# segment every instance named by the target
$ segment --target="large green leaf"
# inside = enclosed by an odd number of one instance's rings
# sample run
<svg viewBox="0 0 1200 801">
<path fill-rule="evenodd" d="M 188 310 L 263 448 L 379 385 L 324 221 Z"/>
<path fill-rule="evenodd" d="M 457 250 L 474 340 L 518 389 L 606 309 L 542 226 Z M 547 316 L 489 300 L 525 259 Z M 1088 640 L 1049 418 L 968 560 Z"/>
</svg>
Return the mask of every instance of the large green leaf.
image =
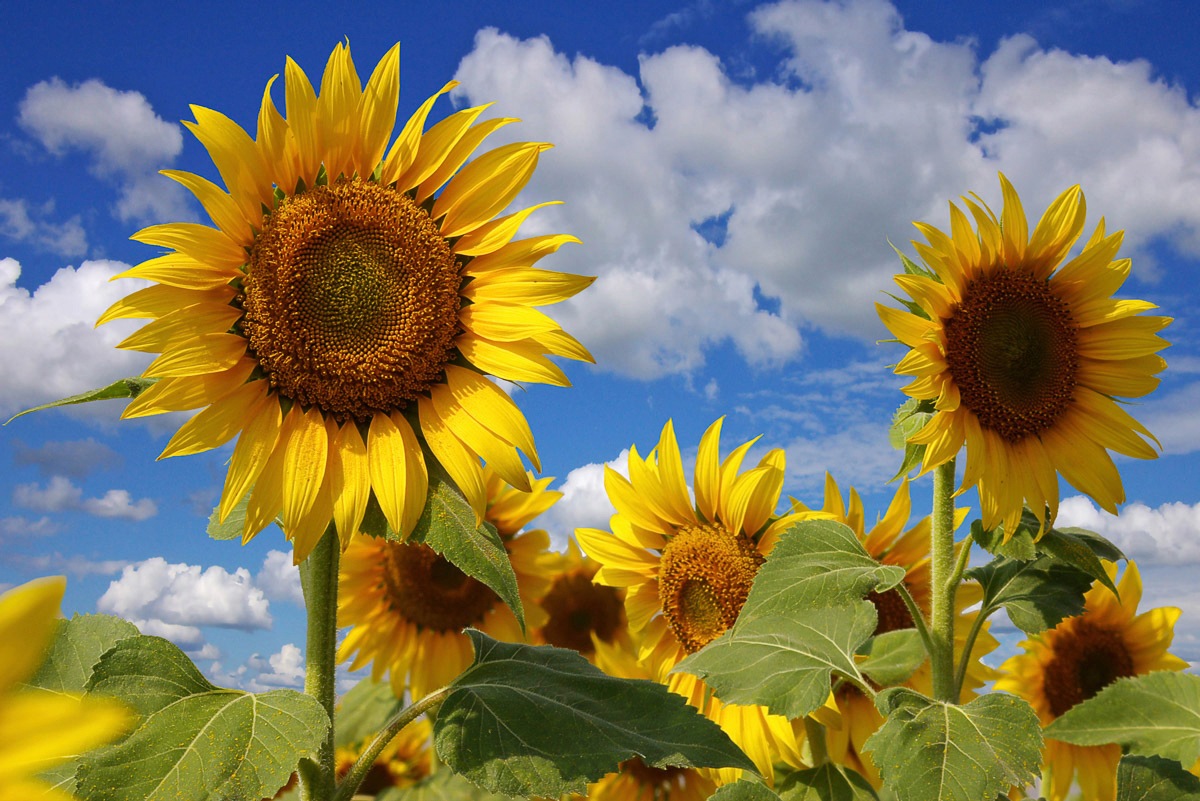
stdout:
<svg viewBox="0 0 1200 801">
<path fill-rule="evenodd" d="M 809 611 L 794 618 L 760 617 L 743 624 L 739 621 L 732 629 L 678 664 L 673 671 L 691 673 L 702 678 L 725 703 L 765 705 L 771 712 L 790 718 L 802 717 L 821 706 L 828 697 L 833 673 L 864 682 L 855 664 L 854 652 L 871 636 L 877 622 L 877 615 L 872 603 L 860 602 L 853 605 Z"/>
<path fill-rule="evenodd" d="M 140 727 L 118 745 L 84 756 L 77 773 L 79 797 L 92 801 L 182 801 L 208 799 L 257 799 L 270 797 L 287 782 L 301 758 L 315 758 L 329 726 L 329 719 L 315 698 L 291 690 L 277 690 L 259 695 L 214 687 L 175 645 L 158 637 L 137 636 L 120 640 L 95 666 L 88 691 L 120 698 L 136 710 L 143 719 Z"/>
<path fill-rule="evenodd" d="M 880 564 L 870 556 L 849 527 L 831 520 L 810 520 L 797 523 L 782 534 L 778 543 L 759 571 L 738 620 L 738 625 L 766 616 L 803 617 L 808 610 L 848 605 L 862 600 L 871 591 L 883 592 L 896 586 L 903 580 L 905 572 L 901 567 Z"/>
<path fill-rule="evenodd" d="M 1200 801 L 1200 779 L 1186 770 L 1178 762 L 1158 757 L 1127 755 L 1122 758 L 1118 766 L 1117 777 L 1117 801 Z"/>
<path fill-rule="evenodd" d="M 1182 672 L 1160 671 L 1146 675 L 1121 679 L 1106 687 L 1093 697 L 1073 707 L 1047 727 L 1045 736 L 1078 745 L 1121 744 L 1131 753 L 1164 756 L 1190 766 L 1200 757 L 1200 676 Z"/>
<path fill-rule="evenodd" d="M 475 630 L 467 630 L 476 652 L 474 664 L 453 681 L 435 721 L 434 739 L 438 755 L 447 765 L 493 793 L 555 797 L 568 792 L 582 793 L 589 782 L 617 769 L 619 763 L 636 756 L 649 766 L 735 767 L 754 771 L 754 766 L 715 723 L 709 721 L 663 685 L 648 681 L 619 679 L 604 674 L 573 650 L 498 642 Z"/>
<path fill-rule="evenodd" d="M 878 686 L 894 686 L 906 681 L 928 658 L 924 643 L 917 629 L 907 628 L 883 633 L 870 638 L 857 652 L 863 658 L 857 663 L 858 670 Z"/>
<path fill-rule="evenodd" d="M 410 537 L 411 541 L 426 544 L 466 574 L 490 587 L 512 610 L 524 631 L 525 621 L 515 573 L 503 542 L 494 526 L 486 521 L 477 526 L 474 510 L 434 459 L 426 458 L 429 465 L 429 485 L 427 503 Z"/>
<path fill-rule="evenodd" d="M 374 736 L 398 712 L 404 708 L 404 702 L 396 697 L 389 682 L 377 682 L 368 677 L 361 680 L 343 696 L 335 713 L 335 745 L 340 747 L 349 745 Z"/>
<path fill-rule="evenodd" d="M 1094 581 L 1090 575 L 1079 569 L 1044 556 L 1032 561 L 1023 561 L 999 557 L 987 564 L 967 571 L 965 577 L 979 582 L 983 589 L 982 614 L 989 615 L 997 608 L 1004 607 L 1011 621 L 1027 635 L 1034 635 L 1054 626 L 1063 619 L 1082 613 L 1084 608 L 1084 595 Z"/>
<path fill-rule="evenodd" d="M 29 683 L 34 686 L 58 692 L 80 694 L 84 692 L 94 668 L 103 654 L 123 639 L 139 635 L 138 628 L 122 618 L 106 615 L 75 615 L 70 619 L 59 621 L 45 660 Z"/>
<path fill-rule="evenodd" d="M 1117 590 L 1104 568 L 1101 559 L 1113 560 L 1123 558 L 1123 554 L 1111 543 L 1097 534 L 1079 529 L 1055 529 L 1051 528 L 1038 542 L 1039 551 L 1063 563 L 1081 570 L 1110 589 L 1113 594 L 1117 596 Z"/>
<path fill-rule="evenodd" d="M 879 693 L 875 704 L 888 720 L 864 745 L 879 768 L 885 785 L 901 801 L 978 801 L 1006 793 L 1012 785 L 1023 785 L 1032 780 L 1040 764 L 1042 739 L 1037 716 L 1027 702 L 1014 696 L 1000 693 L 984 695 L 963 706 L 934 701 L 908 688 L 892 688 Z"/>
<path fill-rule="evenodd" d="M 878 801 L 878 796 L 866 778 L 855 771 L 830 763 L 818 767 L 799 771 L 790 775 L 779 787 L 778 791 L 782 801 Z"/>
<path fill-rule="evenodd" d="M 1033 537 L 1037 530 L 1036 521 L 1032 530 L 1025 526 L 1019 526 L 1013 536 L 1006 543 L 1002 525 L 992 529 L 984 529 L 981 520 L 972 521 L 970 529 L 973 541 L 993 555 L 1026 561 L 1036 559 L 1039 553 Z"/>
<path fill-rule="evenodd" d="M 131 377 L 118 380 L 107 386 L 46 403 L 21 411 L 9 418 L 6 424 L 26 414 L 47 409 L 109 399 L 135 398 L 148 387 L 160 379 L 154 378 Z"/>
<path fill-rule="evenodd" d="M 709 801 L 780 801 L 780 796 L 762 783 L 745 780 L 722 786 L 710 797 Z"/>
</svg>

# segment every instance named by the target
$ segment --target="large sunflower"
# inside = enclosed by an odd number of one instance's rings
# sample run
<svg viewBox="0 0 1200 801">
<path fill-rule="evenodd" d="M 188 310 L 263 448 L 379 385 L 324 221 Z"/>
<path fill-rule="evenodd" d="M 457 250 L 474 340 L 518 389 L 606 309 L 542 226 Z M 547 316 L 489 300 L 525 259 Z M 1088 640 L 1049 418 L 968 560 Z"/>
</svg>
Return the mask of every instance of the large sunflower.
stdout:
<svg viewBox="0 0 1200 801">
<path fill-rule="evenodd" d="M 1085 612 L 1021 643 L 1022 652 L 1004 661 L 995 689 L 1012 692 L 1030 702 L 1045 727 L 1078 703 L 1085 701 L 1119 678 L 1146 674 L 1158 670 L 1183 670 L 1189 663 L 1167 652 L 1174 637 L 1174 625 L 1181 613 L 1177 607 L 1160 607 L 1138 614 L 1137 609 L 1142 593 L 1140 574 L 1135 562 L 1128 562 L 1118 586 L 1119 598 L 1097 581 L 1085 595 Z M 1120 745 L 1078 746 L 1047 738 L 1044 744 L 1042 793 L 1052 801 L 1065 801 L 1074 778 L 1079 783 L 1084 798 L 1090 801 L 1113 801 L 1116 796 L 1116 772 L 1121 753 Z M 1104 563 L 1110 579 L 1116 580 L 1117 565 Z"/>
<path fill-rule="evenodd" d="M 775 448 L 766 454 L 755 468 L 739 472 L 745 456 L 756 440 L 744 443 L 723 460 L 719 459 L 721 418 L 702 435 L 697 457 L 694 482 L 695 504 L 689 495 L 680 453 L 671 422 L 666 423 L 657 446 L 644 460 L 633 446 L 628 457 L 629 480 L 607 467 L 604 486 L 617 512 L 610 520 L 611 532 L 577 528 L 576 535 L 585 552 L 602 565 L 594 578 L 599 583 L 626 589 L 625 604 L 631 630 L 641 643 L 639 657 L 655 680 L 663 683 L 720 725 L 768 778 L 773 777 L 773 763 L 780 758 L 792 765 L 801 765 L 798 744 L 788 721 L 760 707 L 722 704 L 695 675 L 670 672 L 682 659 L 712 641 L 732 625 L 746 600 L 754 577 L 779 533 L 804 515 L 774 516 L 784 481 L 784 451 Z M 718 781 L 733 781 L 740 771 L 721 770 Z"/>
<path fill-rule="evenodd" d="M 228 191 L 195 174 L 165 171 L 197 196 L 216 227 L 177 222 L 143 229 L 133 239 L 170 250 L 121 274 L 157 282 L 115 304 L 99 320 L 149 317 L 152 321 L 120 344 L 124 348 L 160 353 L 143 374 L 160 380 L 127 406 L 124 417 L 203 408 L 167 443 L 163 457 L 205 451 L 237 438 L 218 509 L 222 521 L 249 492 L 244 540 L 280 516 L 298 561 L 306 556 L 333 518 L 344 548 L 360 524 L 372 493 L 395 532 L 410 532 L 425 503 L 427 472 L 421 441 L 454 479 L 481 518 L 486 497 L 479 459 L 487 460 L 514 487 L 529 488 L 518 448 L 538 467 L 532 435 L 520 410 L 484 373 L 511 380 L 569 384 L 547 354 L 590 360 L 589 352 L 533 306 L 564 300 L 587 286 L 592 279 L 533 268 L 534 262 L 576 238 L 553 234 L 513 241 L 518 227 L 539 205 L 493 220 L 529 181 L 545 143 L 515 143 L 466 161 L 485 137 L 512 119 L 477 121 L 486 105 L 459 111 L 422 133 L 433 101 L 456 85 L 449 82 L 414 113 L 389 149 L 399 92 L 398 44 L 383 57 L 363 89 L 347 47 L 339 44 L 329 57 L 318 95 L 299 66 L 288 58 L 285 73 L 286 118 L 277 111 L 266 84 L 255 139 L 219 112 L 193 105 L 196 122 L 185 124 L 207 149 Z"/>
<path fill-rule="evenodd" d="M 462 629 L 474 627 L 496 639 L 516 642 L 524 639 L 516 617 L 491 588 L 467 575 L 426 545 L 392 541 L 355 533 L 339 564 L 338 627 L 351 627 L 338 649 L 338 661 L 352 660 L 351 671 L 372 663 L 372 679 L 379 681 L 387 673 L 396 697 L 402 697 L 406 687 L 414 701 L 447 684 L 473 661 L 472 645 Z M 524 524 L 561 494 L 545 490 L 552 478 L 528 479 L 533 498 L 522 502 L 514 497 L 512 488 L 491 479 L 490 468 L 485 470 L 485 485 L 494 491 L 486 507 L 487 519 L 499 529 L 516 576 L 529 630 L 543 626 L 547 617 L 538 602 L 549 586 L 558 557 L 549 551 L 549 536 L 544 530 L 515 531 L 507 527 L 519 519 Z M 522 506 L 526 512 L 512 512 Z"/>
<path fill-rule="evenodd" d="M 89 696 L 82 697 L 21 686 L 38 671 L 52 639 L 65 586 L 62 576 L 35 580 L 0 594 L 0 687 L 0 801 L 27 801 L 32 798 L 47 801 L 72 801 L 73 795 L 40 779 L 37 775 L 92 748 L 108 743 L 127 731 L 136 722 L 135 714 L 117 701 Z"/>
<path fill-rule="evenodd" d="M 912 243 L 933 273 L 908 272 L 895 279 L 913 300 L 909 312 L 876 304 L 883 323 L 910 349 L 895 371 L 915 378 L 904 391 L 915 398 L 935 401 L 936 414 L 910 441 L 927 446 L 922 468 L 925 472 L 953 458 L 966 442 L 967 460 L 961 487 L 978 486 L 984 526 L 991 528 L 1002 522 L 1009 537 L 1027 503 L 1044 523 L 1052 521 L 1058 510 L 1058 473 L 1113 514 L 1124 499 L 1123 484 L 1107 450 L 1141 458 L 1155 458 L 1151 433 L 1120 407 L 1113 397 L 1141 397 L 1156 388 L 1165 362 L 1156 353 L 1168 344 L 1158 335 L 1171 318 L 1140 314 L 1156 307 L 1145 301 L 1112 298 L 1131 272 L 1129 259 L 1115 260 L 1124 233 L 1106 234 L 1103 218 L 1078 256 L 1061 264 L 1085 227 L 1085 202 L 1078 185 L 1065 191 L 1049 206 L 1031 235 L 1018 194 L 1003 175 L 999 176 L 1005 205 L 999 218 L 981 201 L 963 198 L 978 228 L 951 202 L 951 235 L 923 223 L 915 223 L 929 243 Z"/>
<path fill-rule="evenodd" d="M 869 554 L 883 564 L 902 567 L 905 571 L 903 584 L 924 616 L 928 620 L 932 595 L 930 572 L 930 520 L 926 516 L 906 530 L 912 511 L 908 480 L 904 480 L 897 489 L 886 513 L 870 530 L 866 530 L 863 504 L 857 491 L 851 487 L 847 503 L 833 477 L 827 473 L 822 511 L 829 517 L 850 527 Z M 883 784 L 869 752 L 864 751 L 865 742 L 884 722 L 874 703 L 848 682 L 832 694 L 832 703 L 814 713 L 814 717 L 827 726 L 827 749 L 832 760 L 862 773 L 877 789 Z M 985 622 L 973 645 L 964 680 L 963 701 L 972 699 L 976 690 L 995 677 L 995 671 L 982 663 L 982 657 L 996 649 L 999 642 L 988 632 L 989 624 Z M 875 635 L 915 627 L 911 612 L 897 590 L 881 593 L 871 592 L 868 596 L 879 614 Z M 956 592 L 955 659 L 956 665 L 963 657 L 970 628 L 978 614 L 978 608 L 966 612 L 983 598 L 978 583 L 963 583 Z M 932 696 L 932 675 L 930 664 L 927 659 L 902 685 Z M 960 525 L 968 510 L 958 510 L 955 523 Z"/>
</svg>

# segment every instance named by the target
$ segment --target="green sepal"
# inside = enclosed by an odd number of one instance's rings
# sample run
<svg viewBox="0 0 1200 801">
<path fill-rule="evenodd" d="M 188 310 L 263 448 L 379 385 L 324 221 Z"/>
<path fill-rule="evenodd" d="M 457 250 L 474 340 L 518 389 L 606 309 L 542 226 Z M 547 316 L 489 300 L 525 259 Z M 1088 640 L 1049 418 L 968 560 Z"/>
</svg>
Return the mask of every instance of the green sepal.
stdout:
<svg viewBox="0 0 1200 801">
<path fill-rule="evenodd" d="M 889 441 L 893 448 L 903 451 L 903 460 L 900 468 L 890 481 L 895 481 L 923 463 L 927 446 L 922 444 L 911 444 L 908 440 L 923 428 L 935 414 L 934 404 L 932 400 L 920 400 L 911 397 L 901 405 L 894 414 L 889 431 Z"/>
<path fill-rule="evenodd" d="M 23 415 L 47 409 L 71 405 L 75 405 L 95 401 L 126 398 L 131 399 L 135 398 L 147 388 L 157 382 L 157 378 L 131 377 L 118 380 L 107 386 L 46 403 L 18 412 L 8 419 L 5 424 L 10 423 Z"/>
<path fill-rule="evenodd" d="M 434 745 L 443 762 L 489 792 L 554 798 L 566 793 L 584 793 L 587 784 L 617 769 L 620 763 L 636 756 L 650 767 L 731 767 L 752 771 L 756 768 L 721 729 L 660 683 L 609 677 L 573 650 L 499 642 L 471 628 L 467 631 L 476 652 L 473 664 L 452 682 L 434 723 Z"/>
</svg>

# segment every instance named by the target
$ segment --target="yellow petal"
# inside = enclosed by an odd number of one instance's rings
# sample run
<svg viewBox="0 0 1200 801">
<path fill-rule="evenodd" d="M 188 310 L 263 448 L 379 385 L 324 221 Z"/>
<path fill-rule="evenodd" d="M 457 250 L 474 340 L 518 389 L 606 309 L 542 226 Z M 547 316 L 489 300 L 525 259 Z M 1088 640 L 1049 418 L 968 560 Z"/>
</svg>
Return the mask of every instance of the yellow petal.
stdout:
<svg viewBox="0 0 1200 801">
<path fill-rule="evenodd" d="M 482 225 L 511 202 L 532 176 L 538 161 L 539 154 L 551 146 L 544 143 L 515 143 L 497 148 L 476 158 L 455 175 L 435 202 L 430 216 L 434 219 L 443 218 L 439 228 L 443 236 L 449 238 L 469 233 Z"/>
<path fill-rule="evenodd" d="M 385 186 L 396 182 L 414 162 L 420 145 L 425 122 L 432 107 L 437 98 L 450 91 L 458 85 L 458 81 L 450 81 L 422 104 L 406 123 L 387 155 L 380 181 Z M 407 191 L 410 186 L 399 186 L 400 191 Z"/>
<path fill-rule="evenodd" d="M 912 347 L 927 343 L 931 335 L 935 334 L 939 328 L 938 324 L 902 310 L 876 303 L 876 309 L 883 323 L 897 338 L 901 342 Z"/>
<path fill-rule="evenodd" d="M 562 201 L 548 201 L 522 210 L 482 225 L 460 239 L 454 246 L 455 253 L 465 256 L 479 256 L 490 253 L 509 244 L 523 222 L 536 210 L 553 205 L 560 205 Z"/>
<path fill-rule="evenodd" d="M 1024 258 L 1028 240 L 1028 223 L 1018 194 L 1006 177 L 1001 173 L 999 177 L 1001 185 L 1004 204 L 1002 209 L 1001 222 L 1003 259 L 1007 264 L 1014 265 L 1021 263 Z"/>
<path fill-rule="evenodd" d="M 318 124 L 320 131 L 321 152 L 328 176 L 332 180 L 344 175 L 349 176 L 353 175 L 358 135 L 358 110 L 361 99 L 361 83 L 353 64 L 348 46 L 338 43 L 329 57 L 323 76 L 317 107 Z"/>
<path fill-rule="evenodd" d="M 283 467 L 287 441 L 302 415 L 299 405 L 295 405 L 285 417 L 276 446 L 263 468 L 251 492 L 242 539 L 243 545 L 247 543 L 263 529 L 275 521 L 282 505 L 283 483 Z"/>
<path fill-rule="evenodd" d="M 455 344 L 465 359 L 484 372 L 510 381 L 529 381 L 560 386 L 569 386 L 570 382 L 559 368 L 526 342 L 513 342 L 500 345 L 468 332 L 456 338 Z"/>
<path fill-rule="evenodd" d="M 397 186 L 408 188 L 419 186 L 441 167 L 443 163 L 481 113 L 493 104 L 483 105 L 462 110 L 447 117 L 430 128 L 422 137 L 416 157 L 411 165 L 397 178 Z M 422 203 L 425 198 L 419 198 L 417 202 Z"/>
<path fill-rule="evenodd" d="M 288 435 L 283 465 L 282 502 L 282 515 L 285 532 L 291 533 L 312 508 L 324 478 L 328 455 L 329 441 L 322 412 L 314 406 L 300 418 Z"/>
<path fill-rule="evenodd" d="M 571 297 L 591 285 L 596 278 L 545 270 L 524 268 L 512 268 L 471 275 L 472 279 L 461 293 L 468 299 L 479 302 L 490 301 L 520 303 L 533 306 L 553 304 Z"/>
<path fill-rule="evenodd" d="M 459 169 L 487 136 L 505 125 L 518 121 L 514 118 L 495 118 L 479 123 L 466 132 L 442 159 L 438 167 L 417 188 L 416 200 L 420 205 L 437 193 Z"/>
<path fill-rule="evenodd" d="M 6 694 L 0 707 L 0 732 L 3 736 L 4 747 L 0 754 L 0 794 L 4 793 L 10 779 L 46 770 L 88 750 L 112 741 L 131 728 L 138 718 L 129 708 L 114 699 L 87 696 L 82 697 L 39 689 L 28 689 L 17 693 Z M 41 795 L 30 796 L 31 801 L 40 801 Z"/>
<path fill-rule="evenodd" d="M 523 305 L 488 302 L 480 302 L 463 307 L 459 313 L 460 320 L 466 329 L 494 342 L 512 342 L 536 336 L 560 328 L 556 322 L 541 312 Z"/>
<path fill-rule="evenodd" d="M 389 524 L 396 533 L 404 537 L 410 532 L 424 506 L 427 492 L 427 477 L 422 453 L 409 424 L 399 413 L 388 415 L 377 414 L 371 420 L 367 445 L 369 470 L 372 488 Z"/>
<path fill-rule="evenodd" d="M 288 56 L 285 66 L 285 108 L 287 125 L 295 138 L 299 167 L 299 178 L 311 187 L 317 176 L 322 154 L 317 109 L 317 99 L 311 83 L 301 67 Z M 285 187 L 285 191 L 291 191 L 292 187 Z"/>
<path fill-rule="evenodd" d="M 511 485 L 527 493 L 530 489 L 525 468 L 513 446 L 474 419 L 456 401 L 447 385 L 435 385 L 430 390 L 430 398 L 437 415 L 457 438 L 478 455 Z"/>
<path fill-rule="evenodd" d="M 132 418 L 173 411 L 185 411 L 209 405 L 245 383 L 257 365 L 256 360 L 245 356 L 229 369 L 219 373 L 163 379 L 151 385 L 128 404 L 121 414 L 122 419 Z"/>
<path fill-rule="evenodd" d="M 421 398 L 418 402 L 418 407 L 421 430 L 434 456 L 456 484 L 475 512 L 477 523 L 483 522 L 486 508 L 487 494 L 478 457 L 453 434 L 434 408 L 431 399 Z"/>
<path fill-rule="evenodd" d="M 268 383 L 265 379 L 244 384 L 194 416 L 177 431 L 158 458 L 193 454 L 219 447 L 241 431 L 249 421 L 262 412 L 268 402 Z"/>
<path fill-rule="evenodd" d="M 30 678 L 42 662 L 55 630 L 59 609 L 66 585 L 66 577 L 55 576 L 32 580 L 0 594 L 0 651 L 5 655 L 0 661 L 0 692 L 6 692 L 18 683 Z"/>
<path fill-rule="evenodd" d="M 232 299 L 235 293 L 231 286 L 201 291 L 164 285 L 155 285 L 136 291 L 116 302 L 105 311 L 96 322 L 96 326 L 118 319 L 144 318 L 158 319 L 179 309 L 195 305 L 202 302 L 225 303 Z"/>
<path fill-rule="evenodd" d="M 250 225 L 231 196 L 210 181 L 193 173 L 177 170 L 161 170 L 162 174 L 176 181 L 192 192 L 208 214 L 213 223 L 234 242 L 244 247 L 253 245 L 253 232 Z M 252 221 L 257 223 L 261 218 L 259 217 Z"/>
<path fill-rule="evenodd" d="M 541 470 L 529 424 L 520 410 L 508 395 L 491 381 L 472 370 L 448 364 L 445 369 L 447 378 L 447 386 L 457 402 L 476 420 L 509 443 L 521 449 L 530 459 L 535 469 Z"/>
<path fill-rule="evenodd" d="M 198 337 L 192 343 L 177 347 L 153 360 L 143 373 L 144 377 L 159 378 L 193 376 L 227 370 L 239 362 L 246 354 L 247 340 L 236 334 L 210 334 Z"/>
<path fill-rule="evenodd" d="M 333 517 L 343 551 L 347 547 L 353 534 L 358 533 L 368 504 L 371 486 L 367 449 L 356 424 L 352 419 L 340 427 L 331 441 L 331 448 L 329 469 L 332 473 L 331 496 L 333 507 Z"/>
<path fill-rule="evenodd" d="M 146 244 L 169 248 L 215 268 L 227 267 L 236 268 L 246 263 L 247 255 L 245 248 L 221 230 L 195 223 L 176 222 L 150 226 L 132 235 L 130 239 Z"/>
<path fill-rule="evenodd" d="M 146 261 L 115 276 L 113 280 L 121 278 L 138 278 L 154 281 L 158 283 L 190 290 L 213 290 L 227 287 L 232 280 L 242 277 L 242 272 L 235 266 L 215 266 L 198 261 L 194 258 L 182 253 L 170 253 Z"/>
<path fill-rule="evenodd" d="M 259 151 L 253 139 L 239 126 L 223 114 L 203 107 L 192 105 L 191 109 L 196 119 L 195 123 L 184 121 L 183 125 L 190 130 L 207 150 L 232 197 L 246 221 L 262 220 L 262 205 L 272 206 L 273 190 Z"/>
<path fill-rule="evenodd" d="M 279 403 L 270 398 L 246 426 L 232 454 L 218 509 L 219 521 L 224 522 L 234 507 L 238 504 L 258 478 L 277 445 L 283 417 Z"/>
<path fill-rule="evenodd" d="M 702 516 L 709 522 L 716 520 L 717 501 L 720 493 L 720 476 L 719 455 L 720 437 L 724 415 L 712 423 L 701 437 L 695 464 L 694 487 L 696 506 Z"/>
<path fill-rule="evenodd" d="M 146 325 L 119 343 L 117 347 L 122 349 L 158 353 L 163 353 L 206 334 L 216 334 L 228 332 L 244 312 L 228 304 L 212 303 L 200 303 L 193 306 L 178 310 Z"/>
<path fill-rule="evenodd" d="M 400 73 L 399 60 L 400 46 L 398 42 L 390 48 L 376 66 L 362 94 L 358 112 L 360 136 L 360 154 L 357 168 L 361 176 L 370 175 L 382 159 L 396 122 L 400 87 Z"/>
</svg>

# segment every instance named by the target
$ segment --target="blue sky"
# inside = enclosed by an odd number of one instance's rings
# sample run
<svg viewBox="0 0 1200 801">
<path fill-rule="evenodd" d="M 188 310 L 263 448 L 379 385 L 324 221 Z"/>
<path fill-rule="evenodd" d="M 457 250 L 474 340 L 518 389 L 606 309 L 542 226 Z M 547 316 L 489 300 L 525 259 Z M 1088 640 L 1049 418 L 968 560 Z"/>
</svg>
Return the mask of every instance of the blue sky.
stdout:
<svg viewBox="0 0 1200 801">
<path fill-rule="evenodd" d="M 726 415 L 726 448 L 761 433 L 763 445 L 788 450 L 788 494 L 818 504 L 824 470 L 860 488 L 872 515 L 886 507 L 898 456 L 887 445 L 886 424 L 903 384 L 886 366 L 901 357 L 874 315 L 896 265 L 888 241 L 907 245 L 915 218 L 946 226 L 946 200 L 973 190 L 999 208 L 998 169 L 1014 181 L 1032 218 L 1069 184 L 1082 183 L 1091 216 L 1125 231 L 1134 274 L 1122 294 L 1151 299 L 1173 318 L 1163 386 L 1132 411 L 1163 441 L 1164 455 L 1154 462 L 1119 461 L 1130 502 L 1112 519 L 1064 486 L 1063 520 L 1105 532 L 1141 562 L 1147 585 L 1145 604 L 1184 607 L 1175 651 L 1200 661 L 1200 593 L 1191 577 L 1200 561 L 1200 417 L 1200 344 L 1193 319 L 1200 248 L 1200 78 L 1183 2 L 960 3 L 786 2 L 773 3 L 546 3 L 330 4 L 113 4 L 98 12 L 83 4 L 19 4 L 8 12 L 5 75 L 0 97 L 0 415 L 140 372 L 145 358 L 113 349 L 123 328 L 92 329 L 96 315 L 131 288 L 106 279 L 153 254 L 127 237 L 147 223 L 202 218 L 189 196 L 155 171 L 174 167 L 217 178 L 204 151 L 179 124 L 193 103 L 214 108 L 252 128 L 264 84 L 292 55 L 316 81 L 333 44 L 347 36 L 362 75 L 397 40 L 402 43 L 402 115 L 454 77 L 462 84 L 433 114 L 492 100 L 495 114 L 524 119 L 495 136 L 554 142 L 521 201 L 564 200 L 531 220 L 525 232 L 566 231 L 582 238 L 546 266 L 600 277 L 591 290 L 551 311 L 598 357 L 596 367 L 565 364 L 573 389 L 533 386 L 514 395 L 532 424 L 545 471 L 567 497 L 541 521 L 560 544 L 577 525 L 603 525 L 609 513 L 601 486 L 602 467 L 635 443 L 645 452 L 670 416 L 686 452 L 715 418 Z M 70 576 L 65 611 L 118 613 L 179 642 L 214 676 L 251 688 L 295 684 L 304 638 L 298 591 L 283 535 L 270 529 L 246 547 L 207 540 L 203 526 L 221 485 L 227 451 L 154 462 L 179 419 L 119 422 L 119 403 L 24 417 L 0 430 L 0 587 L 52 572 Z"/>
</svg>

